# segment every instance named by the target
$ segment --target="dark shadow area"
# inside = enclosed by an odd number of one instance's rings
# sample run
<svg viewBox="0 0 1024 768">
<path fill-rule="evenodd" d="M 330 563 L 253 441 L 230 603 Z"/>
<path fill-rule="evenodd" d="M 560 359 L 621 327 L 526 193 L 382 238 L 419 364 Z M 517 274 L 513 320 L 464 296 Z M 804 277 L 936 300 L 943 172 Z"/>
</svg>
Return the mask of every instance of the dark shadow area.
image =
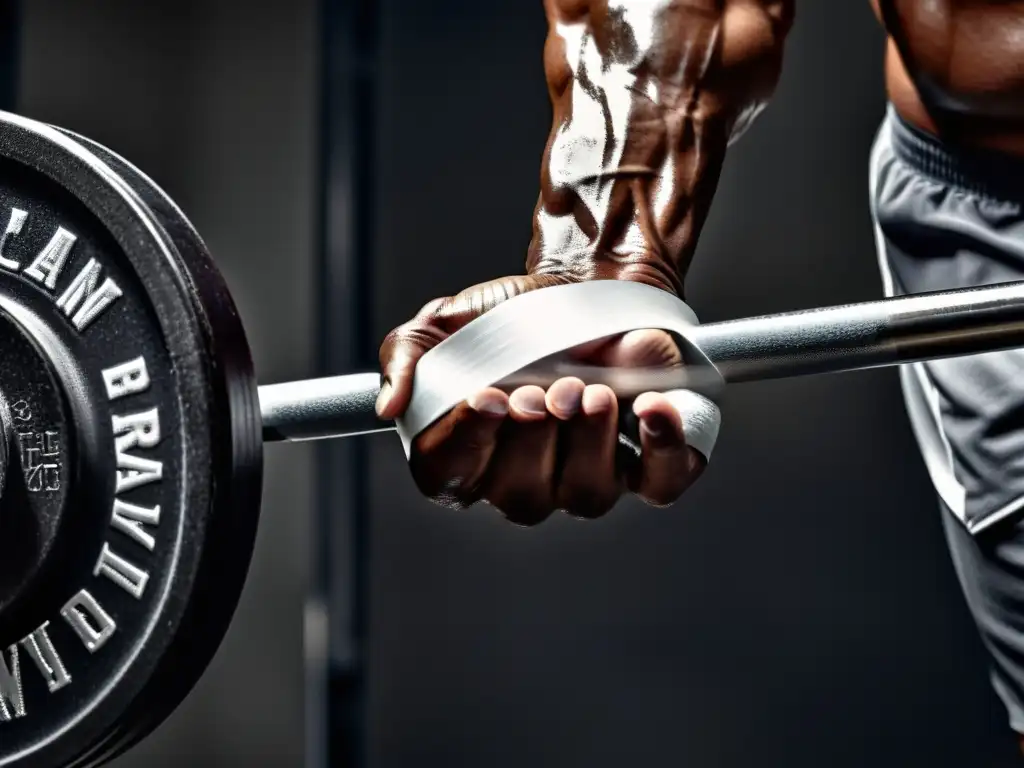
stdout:
<svg viewBox="0 0 1024 768">
<path fill-rule="evenodd" d="M 894 370 L 739 386 L 725 395 L 723 431 L 711 469 L 682 503 L 661 511 L 626 503 L 597 524 L 557 518 L 531 531 L 511 527 L 486 508 L 453 514 L 419 499 L 394 435 L 360 439 L 356 465 L 368 486 L 357 511 L 344 481 L 324 482 L 309 445 L 268 449 L 263 518 L 255 560 L 240 611 L 212 668 L 180 711 L 118 766 L 302 766 L 305 724 L 319 715 L 321 680 L 305 680 L 304 653 L 324 652 L 335 681 L 366 687 L 366 700 L 341 713 L 366 723 L 367 767 L 515 768 L 652 766 L 831 768 L 994 768 L 1015 765 L 1004 713 L 988 684 L 985 660 L 949 560 L 933 495 L 906 421 Z M 367 200 L 320 215 L 320 194 L 331 181 L 320 148 L 320 42 L 327 39 L 314 1 L 257 4 L 228 0 L 83 3 L 70 0 L 34 0 L 24 6 L 18 110 L 95 138 L 142 167 L 178 201 L 208 242 L 238 301 L 264 382 L 303 377 L 339 359 L 357 359 L 428 300 L 523 267 L 550 116 L 542 68 L 544 19 L 540 0 L 379 0 L 372 94 L 361 96 L 375 129 L 360 167 L 373 178 Z M 867 154 L 884 109 L 881 34 L 865 1 L 801 3 L 778 98 L 731 156 L 688 283 L 689 300 L 704 321 L 874 298 L 881 294 L 867 204 Z M 353 258 L 362 259 L 369 338 L 351 358 L 318 355 L 317 294 L 324 286 L 318 250 L 355 209 L 362 218 Z M 329 487 L 339 518 L 361 511 L 367 520 L 366 595 L 348 592 L 353 542 L 309 530 L 317 488 Z M 315 612 L 304 613 L 311 572 L 333 602 L 328 648 Z M 344 643 L 352 616 L 367 633 L 365 649 Z"/>
</svg>

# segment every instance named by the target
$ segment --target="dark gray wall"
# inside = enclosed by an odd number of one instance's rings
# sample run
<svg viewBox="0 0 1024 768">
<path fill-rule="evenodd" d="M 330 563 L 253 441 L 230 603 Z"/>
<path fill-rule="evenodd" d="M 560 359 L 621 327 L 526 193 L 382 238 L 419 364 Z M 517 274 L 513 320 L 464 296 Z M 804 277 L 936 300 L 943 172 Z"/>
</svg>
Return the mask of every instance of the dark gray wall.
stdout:
<svg viewBox="0 0 1024 768">
<path fill-rule="evenodd" d="M 625 503 L 600 524 L 555 520 L 531 532 L 512 528 L 484 509 L 454 515 L 418 500 L 393 436 L 366 440 L 373 464 L 370 690 L 371 766 L 669 766 L 993 766 L 1007 753 L 1003 716 L 986 684 L 984 662 L 944 549 L 934 502 L 910 438 L 892 371 L 740 387 L 726 397 L 726 425 L 712 469 L 685 501 L 666 511 Z M 238 298 L 265 381 L 309 374 L 315 159 L 313 144 L 316 23 L 312 0 L 257 4 L 232 0 L 76 2 L 35 0 L 27 4 L 21 111 L 89 134 L 135 160 L 175 195 L 209 241 Z M 548 118 L 540 55 L 544 29 L 538 0 L 384 0 L 375 232 L 377 338 L 428 299 L 522 266 Z M 866 3 L 802 3 L 779 98 L 731 157 L 690 284 L 690 299 L 705 320 L 878 296 L 866 200 L 866 152 L 881 113 L 880 40 Z M 121 765 L 300 765 L 302 746 L 302 631 L 311 475 L 308 449 L 294 446 L 269 451 L 263 525 L 253 574 L 235 625 L 213 668 L 180 712 Z"/>
<path fill-rule="evenodd" d="M 392 439 L 374 440 L 373 584 L 370 680 L 373 766 L 694 766 L 989 766 L 1007 749 L 1003 716 L 987 686 L 984 662 L 944 548 L 937 510 L 903 415 L 894 371 L 739 387 L 726 396 L 724 432 L 712 468 L 694 492 L 669 511 L 626 503 L 597 525 L 559 519 L 529 532 L 511 528 L 486 509 L 454 514 L 419 502 Z M 433 297 L 522 267 L 548 117 L 541 67 L 544 26 L 539 1 L 387 0 L 384 9 L 379 151 L 377 336 Z M 883 111 L 880 37 L 867 2 L 804 2 L 800 7 L 779 98 L 731 156 L 689 286 L 690 298 L 703 320 L 872 298 L 880 294 L 866 197 L 868 147 Z"/>
<path fill-rule="evenodd" d="M 113 148 L 143 168 L 177 200 L 203 234 L 229 282 L 247 327 L 261 377 L 268 381 L 311 374 L 311 275 L 315 190 L 316 4 L 311 0 L 290 0 L 286 3 L 246 3 L 235 0 L 112 0 L 98 4 L 71 0 L 26 1 L 20 112 L 79 131 Z M 125 766 L 240 765 L 292 766 L 301 764 L 303 752 L 303 602 L 305 591 L 312 460 L 308 447 L 268 450 L 262 524 L 250 580 L 231 632 L 206 677 L 180 711 L 148 741 L 118 764 Z"/>
</svg>

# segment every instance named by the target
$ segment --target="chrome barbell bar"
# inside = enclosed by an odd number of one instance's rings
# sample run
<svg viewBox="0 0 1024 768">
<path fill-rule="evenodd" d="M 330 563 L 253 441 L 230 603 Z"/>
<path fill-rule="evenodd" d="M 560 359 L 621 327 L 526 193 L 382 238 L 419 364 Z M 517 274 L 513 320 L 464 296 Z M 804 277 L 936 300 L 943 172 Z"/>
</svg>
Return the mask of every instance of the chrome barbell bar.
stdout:
<svg viewBox="0 0 1024 768">
<path fill-rule="evenodd" d="M 688 340 L 713 363 L 724 382 L 733 383 L 859 370 L 1024 347 L 1024 281 L 977 288 L 920 294 L 692 326 Z M 261 386 L 259 390 L 264 441 L 297 441 L 353 436 L 396 429 L 394 424 L 377 419 L 374 408 L 382 379 L 378 373 L 361 373 Z M 703 388 L 708 381 L 698 367 L 671 371 L 628 371 L 631 391 Z M 542 385 L 566 374 L 566 369 L 532 370 L 528 380 Z M 587 381 L 606 381 L 616 389 L 616 372 L 593 368 Z"/>
</svg>

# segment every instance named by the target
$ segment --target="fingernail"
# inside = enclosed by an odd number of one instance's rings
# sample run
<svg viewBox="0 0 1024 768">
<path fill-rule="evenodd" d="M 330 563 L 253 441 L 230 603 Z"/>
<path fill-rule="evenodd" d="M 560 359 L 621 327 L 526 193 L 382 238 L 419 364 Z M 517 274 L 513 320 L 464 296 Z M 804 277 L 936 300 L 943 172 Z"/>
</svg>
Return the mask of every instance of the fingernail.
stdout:
<svg viewBox="0 0 1024 768">
<path fill-rule="evenodd" d="M 679 437 L 676 427 L 670 420 L 659 414 L 651 414 L 641 419 L 640 424 L 641 432 L 645 434 L 653 446 L 662 447 L 671 445 L 677 441 Z"/>
<path fill-rule="evenodd" d="M 606 413 L 612 409 L 614 402 L 614 398 L 611 392 L 603 388 L 597 387 L 588 387 L 584 392 L 582 400 L 582 408 L 587 415 L 595 415 Z"/>
<path fill-rule="evenodd" d="M 546 414 L 547 410 L 544 398 L 544 394 L 542 390 L 524 389 L 515 390 L 509 400 L 515 409 L 523 413 L 534 415 L 539 415 Z"/>
<path fill-rule="evenodd" d="M 561 413 L 565 415 L 574 415 L 579 411 L 582 400 L 582 392 L 575 388 L 567 387 L 565 388 L 559 388 L 551 392 L 552 405 Z"/>
<path fill-rule="evenodd" d="M 390 382 L 385 380 L 382 385 L 375 405 L 378 416 L 383 416 L 389 403 L 390 403 L 393 393 L 393 388 Z"/>
<path fill-rule="evenodd" d="M 474 410 L 478 412 L 494 416 L 503 416 L 507 415 L 508 409 L 505 399 L 493 393 L 481 392 L 470 396 L 467 400 L 467 404 Z"/>
</svg>

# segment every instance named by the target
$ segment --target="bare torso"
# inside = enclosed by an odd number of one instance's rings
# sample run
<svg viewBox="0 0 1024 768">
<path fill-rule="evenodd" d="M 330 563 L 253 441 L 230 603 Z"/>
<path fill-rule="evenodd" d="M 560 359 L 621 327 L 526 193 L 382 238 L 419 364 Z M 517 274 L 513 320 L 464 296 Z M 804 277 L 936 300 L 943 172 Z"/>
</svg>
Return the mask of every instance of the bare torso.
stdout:
<svg viewBox="0 0 1024 768">
<path fill-rule="evenodd" d="M 890 100 L 905 119 L 930 133 L 951 134 L 959 142 L 1024 155 L 1024 3 L 1019 0 L 871 0 L 877 15 L 889 33 L 886 67 L 886 83 Z"/>
</svg>

